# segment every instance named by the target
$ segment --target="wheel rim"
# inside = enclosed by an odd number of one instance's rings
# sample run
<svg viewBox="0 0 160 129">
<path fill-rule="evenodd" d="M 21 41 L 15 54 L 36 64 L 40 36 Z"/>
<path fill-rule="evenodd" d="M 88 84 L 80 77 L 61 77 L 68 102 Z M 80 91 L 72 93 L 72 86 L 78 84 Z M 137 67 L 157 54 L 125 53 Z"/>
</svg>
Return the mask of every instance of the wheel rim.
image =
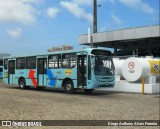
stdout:
<svg viewBox="0 0 160 129">
<path fill-rule="evenodd" d="M 23 88 L 24 86 L 24 84 L 21 80 L 20 85 L 20 87 Z"/>
<path fill-rule="evenodd" d="M 69 91 L 72 89 L 72 85 L 71 84 L 67 84 L 66 86 L 66 90 Z"/>
</svg>

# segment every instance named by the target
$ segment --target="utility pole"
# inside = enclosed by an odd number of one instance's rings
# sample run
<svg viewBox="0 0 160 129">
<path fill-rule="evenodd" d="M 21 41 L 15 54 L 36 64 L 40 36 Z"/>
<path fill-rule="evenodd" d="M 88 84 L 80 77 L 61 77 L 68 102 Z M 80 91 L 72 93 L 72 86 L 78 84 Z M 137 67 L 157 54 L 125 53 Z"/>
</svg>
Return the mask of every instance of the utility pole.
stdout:
<svg viewBox="0 0 160 129">
<path fill-rule="evenodd" d="M 93 5 L 93 33 L 97 33 L 97 0 L 94 0 Z"/>
</svg>

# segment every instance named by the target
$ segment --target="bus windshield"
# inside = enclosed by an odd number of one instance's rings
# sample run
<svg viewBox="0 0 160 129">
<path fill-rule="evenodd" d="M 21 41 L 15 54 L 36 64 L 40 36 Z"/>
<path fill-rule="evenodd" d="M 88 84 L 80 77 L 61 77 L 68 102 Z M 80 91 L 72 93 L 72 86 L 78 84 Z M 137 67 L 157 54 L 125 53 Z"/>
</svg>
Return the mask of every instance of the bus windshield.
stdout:
<svg viewBox="0 0 160 129">
<path fill-rule="evenodd" d="M 107 56 L 97 55 L 95 55 L 95 63 L 94 70 L 95 76 L 109 76 L 114 75 L 114 67 L 113 62 L 111 58 Z"/>
</svg>

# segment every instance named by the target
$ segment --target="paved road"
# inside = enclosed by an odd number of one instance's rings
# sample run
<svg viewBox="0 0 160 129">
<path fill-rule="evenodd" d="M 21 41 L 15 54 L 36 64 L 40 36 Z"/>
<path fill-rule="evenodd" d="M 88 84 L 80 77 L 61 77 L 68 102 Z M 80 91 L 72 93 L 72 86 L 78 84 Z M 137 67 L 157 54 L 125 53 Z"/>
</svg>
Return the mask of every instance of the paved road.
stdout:
<svg viewBox="0 0 160 129">
<path fill-rule="evenodd" d="M 159 111 L 160 97 L 158 94 L 152 95 L 146 95 L 126 93 L 121 93 L 101 92 L 97 91 L 87 95 L 83 92 L 79 92 L 75 94 L 67 94 L 62 91 L 57 90 L 47 89 L 42 91 L 32 88 L 28 90 L 23 90 L 16 87 L 10 86 L 5 86 L 1 81 L 0 84 L 0 119 L 2 120 L 6 119 L 21 120 L 159 120 Z"/>
</svg>

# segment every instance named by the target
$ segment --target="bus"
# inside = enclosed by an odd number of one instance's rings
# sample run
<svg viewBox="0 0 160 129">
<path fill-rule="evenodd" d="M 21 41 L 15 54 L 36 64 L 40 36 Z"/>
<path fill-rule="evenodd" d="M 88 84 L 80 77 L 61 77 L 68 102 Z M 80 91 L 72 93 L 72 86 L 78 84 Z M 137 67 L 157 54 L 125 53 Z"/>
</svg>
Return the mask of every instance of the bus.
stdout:
<svg viewBox="0 0 160 129">
<path fill-rule="evenodd" d="M 33 87 L 35 87 L 39 89 L 43 89 L 47 87 L 54 88 L 62 88 L 67 93 L 74 93 L 76 90 L 81 89 L 87 93 L 92 92 L 94 88 L 109 87 L 114 87 L 115 81 L 114 69 L 114 65 L 112 59 L 112 54 L 109 50 L 94 48 L 87 48 L 89 49 L 75 50 L 60 51 L 54 52 L 50 52 L 45 54 L 35 55 L 22 56 L 16 57 L 4 58 L 3 82 L 6 84 L 14 84 L 18 86 L 23 89 Z"/>
<path fill-rule="evenodd" d="M 0 78 L 3 78 L 3 66 L 0 66 Z"/>
</svg>

